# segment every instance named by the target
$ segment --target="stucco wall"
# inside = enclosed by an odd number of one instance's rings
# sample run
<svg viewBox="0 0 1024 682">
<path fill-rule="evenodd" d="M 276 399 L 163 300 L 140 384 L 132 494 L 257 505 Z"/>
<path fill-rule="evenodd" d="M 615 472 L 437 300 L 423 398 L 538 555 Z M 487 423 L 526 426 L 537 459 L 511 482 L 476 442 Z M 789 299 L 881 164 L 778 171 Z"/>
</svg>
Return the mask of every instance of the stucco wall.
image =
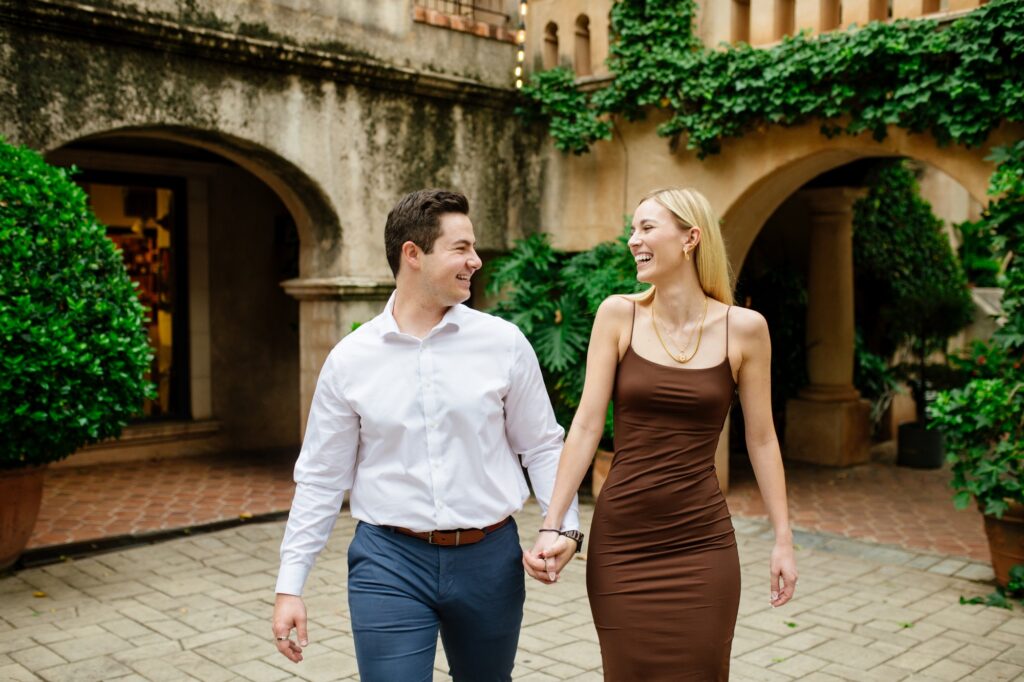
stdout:
<svg viewBox="0 0 1024 682">
<path fill-rule="evenodd" d="M 413 2 L 409 0 L 363 1 L 323 0 L 122 0 L 94 0 L 81 3 L 120 12 L 231 33 L 238 33 L 263 40 L 292 42 L 314 49 L 379 60 L 403 67 L 457 76 L 501 87 L 510 87 L 513 83 L 511 68 L 515 47 L 511 42 L 488 39 L 482 40 L 471 33 L 451 30 L 413 21 Z M 502 11 L 509 13 L 516 7 L 505 2 Z M 491 20 L 497 22 L 495 16 L 481 14 Z"/>
<path fill-rule="evenodd" d="M 545 171 L 537 150 L 542 147 L 541 133 L 524 133 L 504 90 L 464 89 L 458 81 L 387 83 L 381 89 L 359 81 L 350 69 L 334 78 L 331 71 L 294 73 L 288 64 L 232 62 L 247 45 L 233 45 L 219 58 L 189 55 L 189 49 L 149 50 L 106 41 L 57 35 L 0 23 L 0 91 L 12 94 L 0 100 L 0 134 L 10 141 L 49 151 L 82 137 L 118 131 L 151 134 L 205 147 L 238 163 L 272 187 L 295 216 L 302 242 L 301 275 L 389 277 L 381 242 L 386 211 L 402 193 L 425 186 L 448 186 L 464 191 L 470 198 L 482 249 L 505 250 L 510 239 L 539 226 L 539 197 Z M 462 35 L 490 50 L 485 40 Z"/>
</svg>

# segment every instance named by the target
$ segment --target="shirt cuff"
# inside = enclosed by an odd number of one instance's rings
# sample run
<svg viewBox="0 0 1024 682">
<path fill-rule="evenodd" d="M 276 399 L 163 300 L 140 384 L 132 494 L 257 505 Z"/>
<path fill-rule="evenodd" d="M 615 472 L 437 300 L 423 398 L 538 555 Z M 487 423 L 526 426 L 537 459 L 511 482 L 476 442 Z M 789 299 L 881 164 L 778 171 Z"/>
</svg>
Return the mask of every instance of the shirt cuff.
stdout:
<svg viewBox="0 0 1024 682">
<path fill-rule="evenodd" d="M 580 530 L 579 512 L 574 504 L 566 513 L 563 520 L 561 529 L 562 531 L 573 530 Z"/>
<path fill-rule="evenodd" d="M 301 596 L 303 591 L 304 585 L 309 573 L 309 568 L 300 564 L 282 564 L 279 571 L 275 592 L 282 594 L 288 594 L 297 596 Z"/>
</svg>

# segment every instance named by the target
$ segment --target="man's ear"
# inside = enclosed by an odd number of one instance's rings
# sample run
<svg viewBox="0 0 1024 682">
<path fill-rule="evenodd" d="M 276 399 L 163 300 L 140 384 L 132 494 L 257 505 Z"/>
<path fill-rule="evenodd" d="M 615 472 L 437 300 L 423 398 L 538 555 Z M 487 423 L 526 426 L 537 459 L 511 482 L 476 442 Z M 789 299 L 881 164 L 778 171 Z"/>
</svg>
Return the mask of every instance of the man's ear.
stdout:
<svg viewBox="0 0 1024 682">
<path fill-rule="evenodd" d="M 421 260 L 423 253 L 421 249 L 412 241 L 405 241 L 401 247 L 401 261 L 405 263 L 407 267 L 414 271 L 418 271 L 421 267 Z"/>
</svg>

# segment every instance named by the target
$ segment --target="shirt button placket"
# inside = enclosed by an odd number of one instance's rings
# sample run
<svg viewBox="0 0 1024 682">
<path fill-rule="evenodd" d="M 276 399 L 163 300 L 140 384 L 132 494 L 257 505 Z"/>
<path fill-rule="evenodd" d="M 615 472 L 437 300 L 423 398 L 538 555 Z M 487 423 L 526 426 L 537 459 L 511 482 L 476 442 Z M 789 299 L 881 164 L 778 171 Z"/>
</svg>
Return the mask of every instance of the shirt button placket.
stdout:
<svg viewBox="0 0 1024 682">
<path fill-rule="evenodd" d="M 442 519 L 444 511 L 444 505 L 441 499 L 440 462 L 437 450 L 439 435 L 437 430 L 438 422 L 433 377 L 433 358 L 426 340 L 421 346 L 420 357 L 420 386 L 424 408 L 424 414 L 426 425 L 425 441 L 427 458 L 430 464 L 430 471 L 434 500 L 437 528 L 443 528 Z"/>
</svg>

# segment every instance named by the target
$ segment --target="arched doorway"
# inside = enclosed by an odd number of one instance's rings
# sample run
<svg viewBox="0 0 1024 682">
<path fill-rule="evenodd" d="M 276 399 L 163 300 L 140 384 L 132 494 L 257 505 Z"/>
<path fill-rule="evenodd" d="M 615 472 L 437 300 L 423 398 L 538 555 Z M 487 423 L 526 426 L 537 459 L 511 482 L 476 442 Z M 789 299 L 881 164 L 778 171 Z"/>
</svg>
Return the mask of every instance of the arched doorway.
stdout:
<svg viewBox="0 0 1024 682">
<path fill-rule="evenodd" d="M 338 243 L 337 219 L 313 183 L 290 164 L 250 144 L 206 132 L 177 129 L 129 129 L 84 137 L 48 152 L 49 162 L 81 169 L 76 178 L 89 195 L 94 210 L 119 248 L 149 310 L 147 320 L 155 355 L 151 374 L 159 395 L 142 407 L 142 414 L 117 442 L 92 446 L 68 461 L 70 465 L 218 452 L 297 451 L 301 431 L 299 305 L 279 284 L 298 277 L 303 269 L 315 271 Z"/>
<path fill-rule="evenodd" d="M 864 158 L 820 173 L 786 197 L 768 217 L 747 252 L 738 275 L 738 303 L 758 310 L 768 319 L 772 341 L 773 409 L 785 459 L 790 520 L 794 527 L 911 548 L 983 559 L 986 553 L 978 510 L 956 511 L 952 503 L 948 469 L 920 469 L 897 466 L 896 425 L 916 421 L 912 392 L 905 382 L 914 375 L 891 371 L 895 362 L 915 360 L 903 351 L 883 356 L 873 354 L 870 329 L 885 301 L 873 295 L 856 268 L 866 233 L 879 236 L 877 230 L 862 232 L 850 210 L 880 165 L 891 167 L 898 163 L 916 176 L 921 196 L 947 228 L 977 218 L 982 206 L 958 180 L 929 164 L 898 157 L 890 159 Z M 741 410 L 732 414 L 730 510 L 741 516 L 762 516 L 765 512 L 753 472 L 743 447 Z M 931 388 L 950 388 L 958 380 L 954 372 L 938 372 L 943 357 L 936 353 L 930 379 Z M 899 382 L 895 399 L 886 410 L 883 396 L 876 393 L 882 376 Z M 825 374 L 812 357 L 814 344 L 823 346 L 833 374 Z M 840 356 L 848 371 L 844 379 L 835 372 Z M 856 438 L 862 439 L 859 456 L 850 442 Z M 862 332 L 856 345 L 850 333 L 854 328 Z M 985 311 L 979 309 L 975 319 L 988 319 Z M 854 256 L 843 265 L 838 256 Z"/>
</svg>

